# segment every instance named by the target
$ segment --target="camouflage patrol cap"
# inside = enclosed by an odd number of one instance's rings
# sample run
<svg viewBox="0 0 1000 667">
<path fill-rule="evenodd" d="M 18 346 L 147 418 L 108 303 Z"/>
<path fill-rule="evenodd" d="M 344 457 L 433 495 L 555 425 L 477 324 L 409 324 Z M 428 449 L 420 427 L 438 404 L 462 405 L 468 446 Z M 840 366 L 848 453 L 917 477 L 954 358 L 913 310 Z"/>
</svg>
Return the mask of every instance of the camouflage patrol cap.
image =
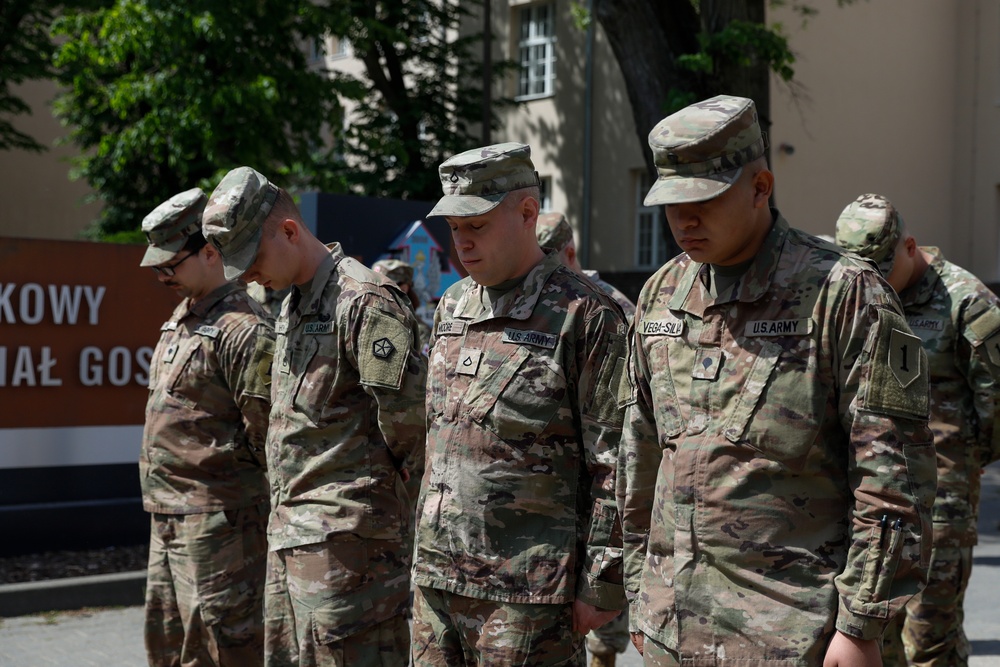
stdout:
<svg viewBox="0 0 1000 667">
<path fill-rule="evenodd" d="M 647 206 L 705 201 L 724 193 L 739 177 L 743 166 L 764 155 L 767 142 L 761 131 L 754 102 L 748 98 L 720 95 L 686 107 L 662 120 L 650 132 L 648 139 L 659 177 L 646 196 L 643 203 Z"/>
<path fill-rule="evenodd" d="M 199 188 L 194 188 L 175 195 L 159 205 L 143 219 L 141 226 L 149 245 L 140 263 L 142 267 L 158 266 L 174 258 L 184 247 L 190 237 L 201 232 L 202 216 L 207 200 L 205 193 Z"/>
<path fill-rule="evenodd" d="M 560 251 L 573 241 L 573 231 L 564 214 L 557 212 L 550 212 L 538 216 L 536 227 L 536 235 L 540 247 Z"/>
<path fill-rule="evenodd" d="M 412 284 L 414 279 L 414 270 L 411 265 L 401 260 L 395 259 L 386 259 L 375 262 L 372 266 L 372 270 L 385 276 L 398 285 L 407 284 Z"/>
<path fill-rule="evenodd" d="M 278 195 L 278 188 L 260 173 L 250 167 L 244 166 L 229 171 L 210 196 L 203 217 L 203 228 L 205 236 L 219 251 L 223 259 L 225 277 L 229 280 L 239 278 L 255 261 L 259 247 L 264 223 Z"/>
<path fill-rule="evenodd" d="M 444 195 L 430 212 L 428 216 L 454 216 L 458 217 L 482 215 L 495 208 L 510 191 L 539 185 L 539 178 L 530 159 L 530 147 L 524 144 L 508 142 L 470 150 L 449 158 L 438 167 Z"/>
<path fill-rule="evenodd" d="M 894 205 L 885 197 L 875 194 L 866 194 L 860 196 L 843 210 L 836 223 L 835 242 L 844 249 L 876 262 L 883 276 L 888 276 L 892 269 L 896 248 L 903 232 L 903 221 Z"/>
</svg>

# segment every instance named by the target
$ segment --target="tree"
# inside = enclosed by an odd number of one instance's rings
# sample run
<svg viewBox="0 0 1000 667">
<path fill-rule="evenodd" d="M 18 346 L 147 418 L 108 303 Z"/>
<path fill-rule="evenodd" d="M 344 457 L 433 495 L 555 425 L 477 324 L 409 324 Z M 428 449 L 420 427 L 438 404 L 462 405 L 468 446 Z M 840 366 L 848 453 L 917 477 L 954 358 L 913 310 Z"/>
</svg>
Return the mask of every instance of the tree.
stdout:
<svg viewBox="0 0 1000 667">
<path fill-rule="evenodd" d="M 311 3 L 268 0 L 246 3 L 206 0 L 177 3 L 161 0 L 119 0 L 111 6 L 95 10 L 67 11 L 53 25 L 53 33 L 64 40 L 54 60 L 67 92 L 56 100 L 56 113 L 70 128 L 70 138 L 82 151 L 75 164 L 76 174 L 88 181 L 104 208 L 90 233 L 111 240 L 135 240 L 141 219 L 156 205 L 178 192 L 198 185 L 209 191 L 228 169 L 249 164 L 288 186 L 343 189 L 320 168 L 330 158 L 321 141 L 326 125 L 340 126 L 331 79 L 310 67 L 301 46 L 318 28 Z"/>
<path fill-rule="evenodd" d="M 53 17 L 54 5 L 33 0 L 5 0 L 0 6 L 0 150 L 21 150 L 41 152 L 47 149 L 31 136 L 17 130 L 10 119 L 16 116 L 30 114 L 32 108 L 13 92 L 12 86 L 32 80 L 49 78 L 51 71 L 50 63 L 54 47 L 48 33 L 48 28 Z"/>
<path fill-rule="evenodd" d="M 447 157 L 479 145 L 479 137 L 469 130 L 482 120 L 483 90 L 483 62 L 474 48 L 482 38 L 480 31 L 461 31 L 463 22 L 471 17 L 470 8 L 483 4 L 477 0 L 444 3 L 439 0 L 349 0 L 345 2 L 331 2 L 324 8 L 328 33 L 348 42 L 356 57 L 365 65 L 363 78 L 340 72 L 331 72 L 343 101 L 353 109 L 350 125 L 341 133 L 341 149 L 346 157 L 344 178 L 367 194 L 403 198 L 434 199 L 441 195 L 436 166 Z M 490 78 L 503 77 L 513 67 L 511 62 L 492 63 Z M 511 102 L 507 99 L 493 101 L 493 112 Z"/>
<path fill-rule="evenodd" d="M 637 136 L 651 172 L 655 173 L 647 143 L 648 132 L 665 116 L 695 101 L 723 93 L 741 95 L 755 100 L 762 128 L 766 132 L 770 125 L 769 77 L 771 71 L 785 81 L 792 80 L 794 58 L 779 28 L 765 25 L 765 0 L 595 0 L 592 12 L 604 29 L 624 77 L 633 113 Z M 795 9 L 805 17 L 816 13 L 809 5 L 794 3 Z"/>
</svg>

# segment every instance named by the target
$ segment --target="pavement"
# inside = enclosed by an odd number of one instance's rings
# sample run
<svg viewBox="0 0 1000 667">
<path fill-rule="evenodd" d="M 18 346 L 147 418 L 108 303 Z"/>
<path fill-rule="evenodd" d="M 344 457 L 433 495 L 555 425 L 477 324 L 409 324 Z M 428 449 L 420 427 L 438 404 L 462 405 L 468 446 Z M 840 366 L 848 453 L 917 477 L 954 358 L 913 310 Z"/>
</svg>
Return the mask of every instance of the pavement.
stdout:
<svg viewBox="0 0 1000 667">
<path fill-rule="evenodd" d="M 141 581 L 142 573 L 128 573 L 99 579 L 94 577 L 29 584 L 0 586 L 0 667 L 140 667 L 145 664 L 141 596 L 136 597 L 136 584 Z M 966 631 L 972 646 L 971 667 L 1000 667 L 1000 520 L 1000 463 L 988 467 L 984 478 L 979 527 L 980 541 L 974 552 L 974 565 L 966 601 Z M 617 661 L 618 667 L 641 667 L 642 659 L 631 646 Z M 11 615 L 16 609 L 47 604 L 49 609 L 64 609 L 24 615 Z M 66 605 L 88 605 L 98 606 L 66 610 Z M 101 605 L 101 590 L 106 591 L 107 602 Z M 103 606 L 109 604 L 124 604 L 129 606 Z"/>
</svg>

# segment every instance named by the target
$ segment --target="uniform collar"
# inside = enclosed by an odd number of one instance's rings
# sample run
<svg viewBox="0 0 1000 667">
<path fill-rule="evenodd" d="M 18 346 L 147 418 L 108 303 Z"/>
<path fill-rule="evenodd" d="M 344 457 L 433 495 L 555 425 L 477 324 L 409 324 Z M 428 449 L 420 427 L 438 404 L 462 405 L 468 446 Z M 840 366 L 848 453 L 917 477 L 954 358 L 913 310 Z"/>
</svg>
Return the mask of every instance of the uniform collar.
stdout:
<svg viewBox="0 0 1000 667">
<path fill-rule="evenodd" d="M 294 286 L 290 304 L 297 304 L 290 310 L 289 319 L 297 312 L 300 317 L 318 313 L 321 307 L 325 290 L 331 276 L 339 264 L 345 257 L 342 247 L 338 242 L 325 245 L 330 252 L 322 261 L 310 281 L 301 286 Z"/>
<path fill-rule="evenodd" d="M 918 251 L 925 251 L 932 256 L 932 260 L 928 265 L 923 275 L 918 282 L 909 288 L 903 290 L 899 296 L 903 306 L 921 306 L 931 301 L 939 283 L 944 270 L 944 258 L 939 248 L 935 247 L 918 247 Z"/>
<path fill-rule="evenodd" d="M 183 318 L 189 315 L 204 319 L 218 303 L 234 292 L 238 291 L 245 290 L 245 286 L 242 282 L 236 281 L 228 282 L 217 288 L 201 299 L 196 302 L 192 302 L 190 298 L 186 299 L 184 303 L 184 313 Z"/>
<path fill-rule="evenodd" d="M 730 290 L 722 300 L 716 300 L 707 289 L 710 268 L 707 264 L 693 261 L 688 265 L 681 278 L 678 288 L 670 299 L 668 306 L 671 310 L 682 310 L 701 317 L 707 307 L 722 303 L 735 301 L 744 302 L 754 302 L 763 297 L 771 286 L 789 230 L 789 224 L 776 209 L 771 209 L 774 221 L 770 230 L 747 270 L 737 283 L 735 291 Z"/>
<path fill-rule="evenodd" d="M 459 298 L 454 311 L 454 317 L 477 321 L 502 317 L 526 321 L 531 315 L 545 286 L 553 272 L 562 265 L 557 253 L 547 250 L 545 257 L 529 271 L 521 283 L 496 300 L 492 305 L 492 309 L 484 305 L 483 293 L 486 288 L 474 282 Z"/>
</svg>

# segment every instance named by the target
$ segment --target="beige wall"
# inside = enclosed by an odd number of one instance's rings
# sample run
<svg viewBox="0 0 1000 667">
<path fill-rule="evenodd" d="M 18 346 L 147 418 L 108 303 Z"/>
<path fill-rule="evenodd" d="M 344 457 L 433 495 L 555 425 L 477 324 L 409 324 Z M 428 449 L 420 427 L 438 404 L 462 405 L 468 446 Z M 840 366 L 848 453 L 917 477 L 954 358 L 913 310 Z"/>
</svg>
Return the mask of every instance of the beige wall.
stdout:
<svg viewBox="0 0 1000 667">
<path fill-rule="evenodd" d="M 772 160 L 777 182 L 776 202 L 792 224 L 814 233 L 830 233 L 841 210 L 860 193 L 873 192 L 885 195 L 897 205 L 919 243 L 940 246 L 948 257 L 989 281 L 998 279 L 997 184 L 999 180 L 997 143 L 1000 133 L 997 40 L 1000 17 L 997 1 L 875 0 L 838 8 L 827 2 L 804 29 L 788 10 L 770 11 L 769 20 L 783 22 L 797 57 L 795 82 L 802 88 L 791 90 L 779 81 L 772 83 Z M 794 154 L 783 153 L 782 143 L 794 147 Z"/>
<path fill-rule="evenodd" d="M 95 204 L 84 205 L 81 200 L 91 191 L 84 181 L 69 181 L 70 166 L 66 160 L 76 152 L 70 147 L 54 147 L 55 140 L 65 135 L 65 131 L 51 113 L 50 102 L 55 93 L 55 86 L 51 82 L 39 81 L 25 84 L 14 91 L 35 108 L 34 115 L 18 117 L 15 122 L 16 127 L 50 148 L 47 152 L 39 154 L 22 151 L 0 151 L 0 198 L 4 203 L 0 219 L 0 236 L 67 240 L 76 238 L 98 214 L 100 208 Z"/>
</svg>

